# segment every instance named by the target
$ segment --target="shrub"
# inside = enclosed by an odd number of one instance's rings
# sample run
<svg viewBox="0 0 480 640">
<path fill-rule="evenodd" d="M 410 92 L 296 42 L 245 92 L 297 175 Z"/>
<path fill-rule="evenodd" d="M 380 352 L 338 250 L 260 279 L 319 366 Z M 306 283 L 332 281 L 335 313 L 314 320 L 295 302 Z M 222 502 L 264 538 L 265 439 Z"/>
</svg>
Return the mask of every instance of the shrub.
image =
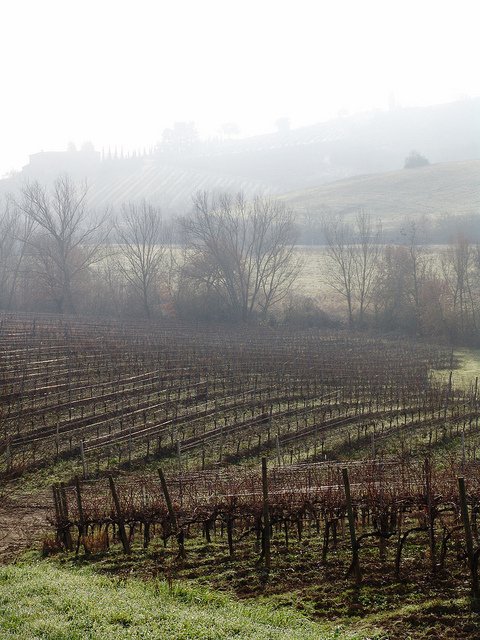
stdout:
<svg viewBox="0 0 480 640">
<path fill-rule="evenodd" d="M 430 165 L 429 160 L 424 156 L 414 150 L 412 150 L 405 160 L 404 168 L 415 168 Z"/>
</svg>

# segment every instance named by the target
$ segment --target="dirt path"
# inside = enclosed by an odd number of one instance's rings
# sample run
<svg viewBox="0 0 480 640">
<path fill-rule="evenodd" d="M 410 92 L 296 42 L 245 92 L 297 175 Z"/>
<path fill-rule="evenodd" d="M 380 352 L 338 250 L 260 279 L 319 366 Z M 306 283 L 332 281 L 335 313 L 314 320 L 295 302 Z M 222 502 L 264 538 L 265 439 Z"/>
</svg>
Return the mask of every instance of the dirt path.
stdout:
<svg viewBox="0 0 480 640">
<path fill-rule="evenodd" d="M 36 494 L 34 498 L 30 495 L 17 495 L 13 498 L 9 498 L 4 495 L 0 495 L 0 562 L 8 562 L 13 560 L 21 553 L 31 547 L 39 547 L 43 538 L 52 531 L 48 518 L 52 513 L 53 507 L 51 497 L 46 494 Z"/>
</svg>

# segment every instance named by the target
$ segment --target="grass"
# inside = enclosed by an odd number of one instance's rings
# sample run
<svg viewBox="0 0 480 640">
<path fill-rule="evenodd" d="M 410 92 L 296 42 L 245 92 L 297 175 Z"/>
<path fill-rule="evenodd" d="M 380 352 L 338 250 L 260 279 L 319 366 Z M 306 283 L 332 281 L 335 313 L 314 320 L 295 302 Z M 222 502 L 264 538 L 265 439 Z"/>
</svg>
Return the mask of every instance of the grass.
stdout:
<svg viewBox="0 0 480 640">
<path fill-rule="evenodd" d="M 321 561 L 321 536 L 305 528 L 300 542 L 291 530 L 290 547 L 286 549 L 281 531 L 277 531 L 272 540 L 272 567 L 267 581 L 262 565 L 256 564 L 258 549 L 251 538 L 236 543 L 235 556 L 229 557 L 225 538 L 216 538 L 209 544 L 200 536 L 187 538 L 187 558 L 180 559 L 172 542 L 165 549 L 158 539 L 153 540 L 148 550 L 141 548 L 141 540 L 136 541 L 130 556 L 123 555 L 119 544 L 113 545 L 108 552 L 98 552 L 87 560 L 83 555 L 59 554 L 54 561 L 75 574 L 84 567 L 117 583 L 141 581 L 153 586 L 154 591 L 172 585 L 171 594 L 182 593 L 187 583 L 191 592 L 200 594 L 215 592 L 226 602 L 246 603 L 247 611 L 258 610 L 256 621 L 263 621 L 263 611 L 282 612 L 292 628 L 302 633 L 290 637 L 309 638 L 311 629 L 316 629 L 319 638 L 373 638 L 389 640 L 421 640 L 428 638 L 465 640 L 480 636 L 480 616 L 470 614 L 468 568 L 454 557 L 456 545 L 451 541 L 445 572 L 440 570 L 434 575 L 430 574 L 424 534 L 411 537 L 404 551 L 400 580 L 394 579 L 394 550 L 389 544 L 386 563 L 381 562 L 377 542 L 366 542 L 360 552 L 363 580 L 360 588 L 355 587 L 351 578 L 345 575 L 350 559 L 349 544 L 339 537 L 337 549 L 331 549 L 326 564 Z M 302 625 L 306 618 L 314 623 L 313 627 Z M 260 635 L 244 637 L 270 637 Z"/>
<path fill-rule="evenodd" d="M 410 170 L 402 170 L 371 175 L 356 176 L 314 188 L 290 193 L 282 197 L 288 205 L 299 211 L 338 213 L 352 215 L 360 209 L 368 210 L 374 218 L 381 217 L 385 227 L 389 227 L 407 217 L 431 216 L 437 218 L 442 215 L 473 215 L 477 213 L 480 202 L 480 193 L 478 187 L 479 160 L 441 163 Z"/>
<path fill-rule="evenodd" d="M 480 637 L 480 617 L 469 612 L 467 571 L 455 561 L 455 574 L 431 576 L 428 571 L 428 559 L 423 557 L 424 545 L 411 541 L 406 552 L 400 581 L 392 580 L 391 556 L 385 566 L 379 564 L 377 546 L 373 543 L 360 550 L 365 579 L 359 589 L 344 575 L 348 560 L 341 544 L 326 565 L 319 565 L 319 546 L 308 538 L 301 543 L 293 543 L 289 551 L 276 547 L 269 581 L 262 580 L 260 567 L 255 567 L 252 556 L 239 544 L 235 557 L 229 559 L 224 539 L 208 545 L 198 539 L 188 541 L 187 560 L 178 559 L 173 549 L 155 545 L 146 552 L 136 544 L 131 557 L 124 556 L 117 544 L 107 553 L 98 553 L 88 561 L 81 555 L 63 554 L 42 560 L 37 552 L 26 553 L 17 564 L 0 567 L 0 639 L 88 640 L 138 638 L 166 640 L 208 639 L 377 640 L 467 640 Z"/>
<path fill-rule="evenodd" d="M 480 376 L 480 349 L 457 349 L 455 353 L 459 360 L 459 372 L 463 379 L 469 383 L 475 382 L 475 378 Z"/>
<path fill-rule="evenodd" d="M 295 640 L 382 637 L 373 635 L 358 635 L 342 630 L 338 625 L 322 626 L 287 608 L 274 609 L 270 604 L 246 604 L 224 594 L 215 593 L 203 587 L 175 583 L 171 588 L 167 582 L 158 580 L 147 582 L 134 578 L 114 578 L 96 574 L 91 567 L 62 566 L 49 560 L 0 567 L 0 637 L 4 640 L 16 639 L 75 640 L 103 640 L 129 638 L 147 638 L 152 640 L 227 639 L 276 639 Z"/>
</svg>

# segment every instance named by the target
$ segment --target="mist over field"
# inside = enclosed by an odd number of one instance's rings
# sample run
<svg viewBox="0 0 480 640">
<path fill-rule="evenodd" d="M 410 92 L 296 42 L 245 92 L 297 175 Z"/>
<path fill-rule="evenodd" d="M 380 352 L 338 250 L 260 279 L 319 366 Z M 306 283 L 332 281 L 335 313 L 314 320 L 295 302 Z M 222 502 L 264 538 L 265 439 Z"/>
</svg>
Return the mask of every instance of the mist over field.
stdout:
<svg viewBox="0 0 480 640">
<path fill-rule="evenodd" d="M 480 637 L 480 462 L 480 96 L 478 10 L 475 0 L 297 0 L 179 0 L 170 3 L 153 0 L 19 0 L 0 3 L 2 90 L 0 105 L 0 638 L 61 640 L 122 638 L 189 639 L 474 640 Z"/>
</svg>

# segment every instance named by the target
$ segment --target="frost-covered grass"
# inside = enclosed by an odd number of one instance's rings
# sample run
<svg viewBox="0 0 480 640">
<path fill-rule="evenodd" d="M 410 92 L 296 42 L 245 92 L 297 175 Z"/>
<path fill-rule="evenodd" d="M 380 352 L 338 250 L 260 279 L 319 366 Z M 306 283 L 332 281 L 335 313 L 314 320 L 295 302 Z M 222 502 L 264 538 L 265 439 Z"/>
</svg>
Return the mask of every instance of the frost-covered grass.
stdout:
<svg viewBox="0 0 480 640">
<path fill-rule="evenodd" d="M 125 580 L 97 575 L 90 567 L 70 568 L 44 561 L 0 567 L 0 639 L 103 640 L 128 638 L 156 640 L 271 639 L 277 640 L 351 638 L 339 629 L 326 629 L 287 608 L 277 609 L 264 604 L 245 604 L 226 595 L 213 592 L 202 587 L 175 584 L 171 589 L 165 581 L 144 582 L 131 578 Z"/>
</svg>

